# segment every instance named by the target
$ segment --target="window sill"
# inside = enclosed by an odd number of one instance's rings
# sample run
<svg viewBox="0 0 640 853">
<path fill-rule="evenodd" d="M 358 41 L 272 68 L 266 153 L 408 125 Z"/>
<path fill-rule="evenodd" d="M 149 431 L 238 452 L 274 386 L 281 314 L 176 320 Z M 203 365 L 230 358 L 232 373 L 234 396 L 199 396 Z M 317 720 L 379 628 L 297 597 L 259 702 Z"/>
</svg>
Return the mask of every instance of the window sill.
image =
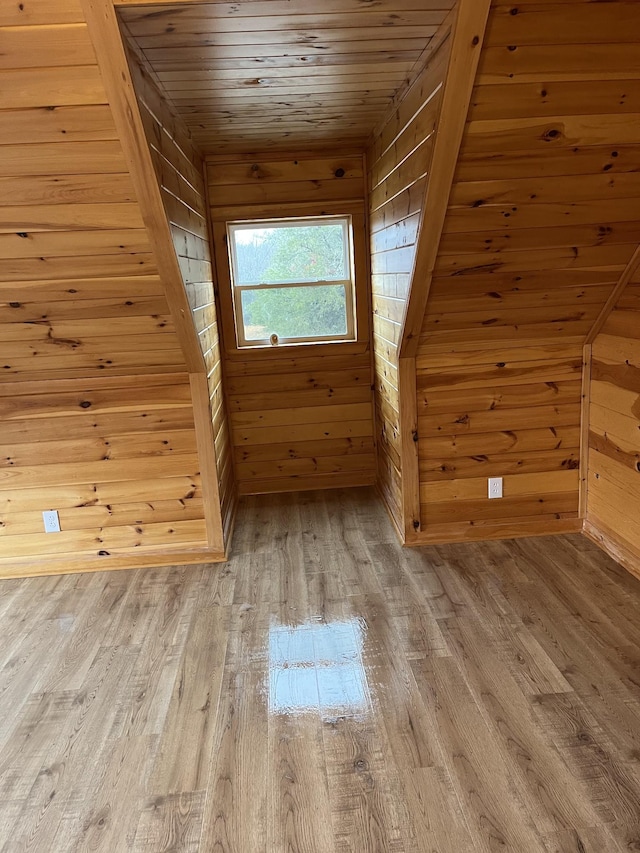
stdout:
<svg viewBox="0 0 640 853">
<path fill-rule="evenodd" d="M 227 347 L 226 355 L 229 359 L 236 360 L 282 359 L 302 357 L 315 357 L 337 355 L 361 354 L 369 350 L 369 341 L 335 341 L 325 342 L 291 343 L 272 345 L 265 345 L 246 347 Z"/>
</svg>

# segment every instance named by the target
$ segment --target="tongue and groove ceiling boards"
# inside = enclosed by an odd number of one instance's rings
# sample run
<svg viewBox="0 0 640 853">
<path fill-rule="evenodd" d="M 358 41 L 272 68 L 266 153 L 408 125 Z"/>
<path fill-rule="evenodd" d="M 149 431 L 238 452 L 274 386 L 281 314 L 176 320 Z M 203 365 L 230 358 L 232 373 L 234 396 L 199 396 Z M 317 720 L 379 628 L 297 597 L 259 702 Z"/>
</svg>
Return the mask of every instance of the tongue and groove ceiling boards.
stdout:
<svg viewBox="0 0 640 853">
<path fill-rule="evenodd" d="M 633 2 L 496 2 L 491 11 L 441 235 L 425 232 L 420 240 L 439 241 L 433 265 L 414 280 L 400 353 L 417 356 L 419 457 L 422 528 L 427 537 L 469 537 L 534 531 L 534 516 L 547 531 L 584 514 L 585 506 L 578 504 L 580 447 L 585 470 L 584 430 L 580 433 L 582 347 L 630 261 L 640 239 L 640 4 Z M 504 475 L 505 499 L 487 501 L 486 476 Z M 411 302 L 426 300 L 426 311 L 412 309 Z"/>
<path fill-rule="evenodd" d="M 282 148 L 302 150 L 327 146 L 364 144 L 396 93 L 404 84 L 453 5 L 455 0 L 331 0 L 313 5 L 306 0 L 242 0 L 238 2 L 185 3 L 169 5 L 119 4 L 121 21 L 150 65 L 162 90 L 203 150 L 239 152 Z"/>
</svg>

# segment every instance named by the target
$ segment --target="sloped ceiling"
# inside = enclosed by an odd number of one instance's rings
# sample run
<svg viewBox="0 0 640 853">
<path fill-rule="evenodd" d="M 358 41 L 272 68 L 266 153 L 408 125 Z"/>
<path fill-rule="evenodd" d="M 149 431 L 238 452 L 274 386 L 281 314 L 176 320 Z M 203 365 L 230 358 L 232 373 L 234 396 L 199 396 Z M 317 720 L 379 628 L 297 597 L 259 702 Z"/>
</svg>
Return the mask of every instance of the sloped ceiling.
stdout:
<svg viewBox="0 0 640 853">
<path fill-rule="evenodd" d="M 242 151 L 320 147 L 340 144 L 363 145 L 385 112 L 397 90 L 405 84 L 455 0 L 331 0 L 311 5 L 307 0 L 250 0 L 241 3 L 220 2 L 146 7 L 127 6 L 119 10 L 123 27 L 148 62 L 167 98 L 186 123 L 196 141 L 204 151 Z"/>
<path fill-rule="evenodd" d="M 534 342 L 583 342 L 632 256 L 640 238 L 640 51 L 634 42 L 640 29 L 640 4 L 627 2 L 522 3 L 517 6 L 498 0 L 492 6 L 422 330 L 421 349 Z"/>
</svg>

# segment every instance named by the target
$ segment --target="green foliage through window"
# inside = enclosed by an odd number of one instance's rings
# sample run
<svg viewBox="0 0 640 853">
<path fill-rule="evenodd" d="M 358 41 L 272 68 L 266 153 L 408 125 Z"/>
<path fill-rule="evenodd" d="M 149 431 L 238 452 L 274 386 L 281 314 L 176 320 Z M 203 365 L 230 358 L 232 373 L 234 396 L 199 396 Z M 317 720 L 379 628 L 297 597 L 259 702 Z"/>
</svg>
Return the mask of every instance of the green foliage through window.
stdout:
<svg viewBox="0 0 640 853">
<path fill-rule="evenodd" d="M 242 292 L 242 302 L 245 331 L 248 340 L 257 340 L 269 338 L 273 332 L 281 338 L 301 338 L 327 336 L 343 336 L 347 334 L 345 288 L 341 285 L 324 285 L 316 287 L 293 287 L 258 290 L 246 290 Z"/>
</svg>

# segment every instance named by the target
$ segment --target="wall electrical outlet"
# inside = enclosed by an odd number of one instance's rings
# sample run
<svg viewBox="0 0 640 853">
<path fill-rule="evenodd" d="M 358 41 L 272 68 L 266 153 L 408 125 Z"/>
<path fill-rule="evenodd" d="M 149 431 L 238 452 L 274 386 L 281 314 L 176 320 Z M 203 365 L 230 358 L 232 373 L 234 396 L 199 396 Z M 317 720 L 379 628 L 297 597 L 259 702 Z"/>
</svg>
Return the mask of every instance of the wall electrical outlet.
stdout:
<svg viewBox="0 0 640 853">
<path fill-rule="evenodd" d="M 58 512 L 56 510 L 42 511 L 45 534 L 46 533 L 55 533 L 60 532 L 61 528 L 60 527 Z"/>
<path fill-rule="evenodd" d="M 501 476 L 496 478 L 488 478 L 488 498 L 490 499 L 503 498 L 503 479 Z"/>
</svg>

